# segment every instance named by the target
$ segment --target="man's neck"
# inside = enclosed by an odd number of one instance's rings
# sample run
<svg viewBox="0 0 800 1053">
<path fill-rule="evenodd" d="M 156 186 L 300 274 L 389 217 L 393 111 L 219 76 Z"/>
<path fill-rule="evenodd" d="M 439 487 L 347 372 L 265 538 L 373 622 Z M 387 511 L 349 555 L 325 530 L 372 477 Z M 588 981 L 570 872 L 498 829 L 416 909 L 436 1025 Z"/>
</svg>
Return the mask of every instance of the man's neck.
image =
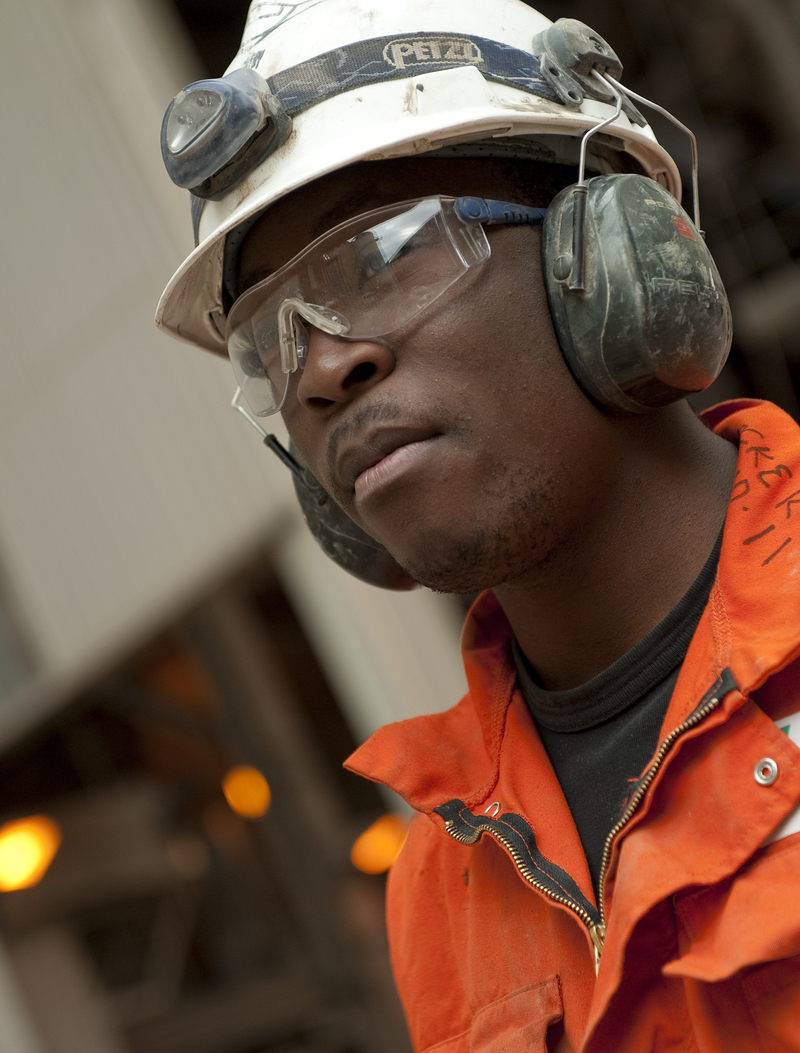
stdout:
<svg viewBox="0 0 800 1053">
<path fill-rule="evenodd" d="M 736 469 L 737 451 L 733 445 L 712 434 L 683 403 L 659 414 L 658 420 L 631 423 L 630 470 L 620 473 L 618 486 L 603 515 L 562 545 L 547 562 L 494 589 L 523 651 L 543 686 L 552 690 L 566 689 L 588 681 L 623 655 L 663 619 L 691 586 L 712 550 L 723 523 Z"/>
</svg>

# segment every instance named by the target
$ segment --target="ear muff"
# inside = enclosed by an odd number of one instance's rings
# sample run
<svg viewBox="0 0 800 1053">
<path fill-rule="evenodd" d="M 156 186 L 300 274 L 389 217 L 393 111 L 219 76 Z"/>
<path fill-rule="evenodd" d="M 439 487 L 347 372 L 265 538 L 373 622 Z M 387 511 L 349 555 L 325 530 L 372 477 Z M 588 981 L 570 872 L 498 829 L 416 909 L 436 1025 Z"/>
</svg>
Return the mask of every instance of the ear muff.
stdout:
<svg viewBox="0 0 800 1053">
<path fill-rule="evenodd" d="M 359 527 L 325 491 L 302 461 L 294 445 L 290 443 L 290 453 L 303 470 L 301 475 L 293 474 L 294 487 L 306 524 L 317 542 L 328 557 L 351 574 L 369 584 L 398 591 L 405 591 L 416 587 L 417 583 L 394 559 L 385 548 Z"/>
<path fill-rule="evenodd" d="M 649 177 L 632 174 L 595 176 L 583 186 L 565 188 L 551 201 L 544 224 L 542 248 L 546 289 L 554 327 L 566 362 L 580 386 L 598 405 L 615 414 L 639 413 L 677 401 L 710 385 L 722 369 L 732 342 L 731 312 L 721 278 L 699 231 L 669 192 Z M 587 194 L 582 239 L 574 237 L 576 204 L 583 188 Z"/>
<path fill-rule="evenodd" d="M 644 412 L 674 402 L 708 386 L 721 371 L 731 345 L 732 329 L 730 309 L 720 276 L 700 233 L 669 192 L 647 176 L 620 174 L 594 177 L 586 182 L 586 206 L 581 238 L 575 239 L 575 185 L 560 192 L 549 206 L 544 223 L 542 249 L 548 302 L 560 346 L 571 372 L 586 394 L 607 411 L 619 415 Z M 409 590 L 417 584 L 382 546 L 358 527 L 325 491 L 303 463 L 293 445 L 289 449 L 295 462 L 294 485 L 305 521 L 318 544 L 334 562 L 364 582 L 393 590 Z M 575 243 L 582 252 L 582 259 L 576 267 Z"/>
</svg>

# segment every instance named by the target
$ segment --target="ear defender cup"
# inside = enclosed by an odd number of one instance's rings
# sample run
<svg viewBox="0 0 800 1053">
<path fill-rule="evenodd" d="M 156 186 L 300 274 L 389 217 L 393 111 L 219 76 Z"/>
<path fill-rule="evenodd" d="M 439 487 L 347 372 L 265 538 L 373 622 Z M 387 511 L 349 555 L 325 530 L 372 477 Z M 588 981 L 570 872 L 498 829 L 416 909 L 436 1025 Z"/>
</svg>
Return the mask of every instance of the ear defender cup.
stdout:
<svg viewBox="0 0 800 1053">
<path fill-rule="evenodd" d="M 588 180 L 583 237 L 583 274 L 573 258 L 573 232 L 577 187 L 567 187 L 552 200 L 544 222 L 542 245 L 546 289 L 554 327 L 567 364 L 582 389 L 598 405 L 616 415 L 644 412 L 677 401 L 710 385 L 724 365 L 732 341 L 732 321 L 727 297 L 719 273 L 699 231 L 669 192 L 651 178 L 634 174 L 601 175 Z"/>
<path fill-rule="evenodd" d="M 326 492 L 303 463 L 294 445 L 290 443 L 290 453 L 303 468 L 303 479 L 293 474 L 294 487 L 306 524 L 317 542 L 328 557 L 352 575 L 369 584 L 397 591 L 406 591 L 416 587 L 417 583 L 394 559 L 385 548 L 359 527 Z"/>
</svg>

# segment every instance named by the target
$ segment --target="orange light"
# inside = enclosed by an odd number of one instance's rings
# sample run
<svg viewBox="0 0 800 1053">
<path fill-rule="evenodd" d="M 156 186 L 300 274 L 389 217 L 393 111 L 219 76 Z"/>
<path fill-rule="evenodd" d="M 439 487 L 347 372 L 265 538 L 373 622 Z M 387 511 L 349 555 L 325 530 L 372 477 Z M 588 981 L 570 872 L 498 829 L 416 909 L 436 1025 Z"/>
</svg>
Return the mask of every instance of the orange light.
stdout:
<svg viewBox="0 0 800 1053">
<path fill-rule="evenodd" d="M 381 873 L 389 869 L 399 854 L 405 840 L 407 831 L 407 823 L 400 817 L 393 814 L 386 814 L 374 823 L 358 837 L 351 849 L 351 861 L 356 868 L 364 873 L 375 874 Z"/>
<path fill-rule="evenodd" d="M 31 887 L 40 881 L 49 867 L 60 845 L 61 837 L 59 828 L 53 820 L 42 814 L 7 823 L 0 828 L 0 891 L 10 891 Z"/>
<path fill-rule="evenodd" d="M 233 811 L 243 817 L 253 819 L 262 817 L 269 808 L 271 800 L 271 791 L 265 776 L 254 767 L 243 765 L 230 768 L 223 780 L 222 787 L 226 800 Z"/>
</svg>

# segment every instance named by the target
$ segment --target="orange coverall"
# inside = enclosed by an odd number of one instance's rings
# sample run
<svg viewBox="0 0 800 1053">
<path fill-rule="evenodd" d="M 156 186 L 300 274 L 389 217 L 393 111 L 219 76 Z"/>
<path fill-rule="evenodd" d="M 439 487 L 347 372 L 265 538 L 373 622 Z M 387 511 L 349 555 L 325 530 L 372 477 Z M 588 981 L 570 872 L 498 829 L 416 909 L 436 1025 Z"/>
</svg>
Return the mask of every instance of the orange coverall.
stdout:
<svg viewBox="0 0 800 1053">
<path fill-rule="evenodd" d="M 491 591 L 480 596 L 468 617 L 462 645 L 470 692 L 450 711 L 383 727 L 348 760 L 348 767 L 399 792 L 419 812 L 388 884 L 388 925 L 394 969 L 415 1048 L 420 1053 L 532 1053 L 549 1050 L 595 1053 L 785 1053 L 800 1050 L 800 833 L 791 833 L 800 794 L 800 750 L 779 725 L 800 709 L 800 429 L 772 405 L 742 399 L 713 408 L 703 418 L 718 433 L 739 446 L 739 460 L 715 584 L 686 656 L 660 735 L 660 745 L 642 776 L 623 821 L 609 837 L 600 904 L 596 902 L 586 862 L 570 812 L 518 687 L 510 649 L 511 630 Z"/>
</svg>

